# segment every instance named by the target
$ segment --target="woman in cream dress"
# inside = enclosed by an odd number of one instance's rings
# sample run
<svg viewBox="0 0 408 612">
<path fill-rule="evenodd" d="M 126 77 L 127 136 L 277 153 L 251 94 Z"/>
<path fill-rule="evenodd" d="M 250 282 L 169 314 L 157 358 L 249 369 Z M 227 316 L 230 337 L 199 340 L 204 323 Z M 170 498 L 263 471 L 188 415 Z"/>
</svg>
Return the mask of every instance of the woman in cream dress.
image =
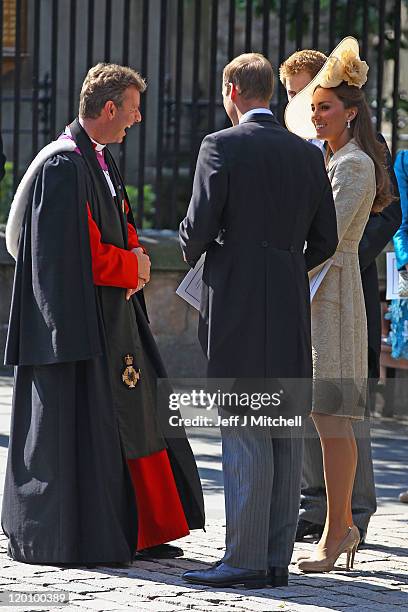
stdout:
<svg viewBox="0 0 408 612">
<path fill-rule="evenodd" d="M 289 105 L 285 117 L 288 128 L 302 136 L 301 113 L 306 113 L 307 103 L 312 111 L 312 121 L 318 138 L 327 142 L 327 169 L 332 186 L 337 218 L 339 244 L 331 264 L 312 302 L 312 334 L 314 377 L 314 391 L 312 417 L 320 437 L 322 447 L 327 499 L 327 514 L 323 534 L 312 556 L 297 563 L 300 570 L 308 572 L 331 571 L 340 553 L 347 552 L 347 567 L 352 566 L 359 539 L 358 529 L 353 525 L 351 499 L 357 461 L 357 451 L 351 419 L 364 419 L 367 377 L 367 325 L 358 256 L 358 246 L 369 216 L 381 210 L 392 201 L 388 177 L 384 168 L 385 152 L 382 146 L 376 139 L 368 107 L 361 86 L 367 81 L 368 65 L 358 57 L 358 42 L 348 37 L 337 47 L 313 81 L 293 99 L 295 110 Z"/>
<path fill-rule="evenodd" d="M 315 383 L 314 388 L 313 413 L 327 413 L 354 418 L 362 418 L 364 414 L 366 385 L 368 371 L 366 314 L 358 256 L 358 246 L 372 208 L 376 192 L 375 166 L 371 158 L 359 147 L 353 138 L 333 153 L 328 164 L 328 173 L 332 186 L 336 210 L 339 243 L 331 265 L 318 290 L 312 303 L 312 338 L 314 375 Z M 328 98 L 326 90 L 316 90 L 316 100 Z M 318 270 L 312 270 L 310 274 L 314 275 Z M 316 109 L 317 119 L 320 111 Z M 329 92 L 330 97 L 335 95 Z"/>
</svg>

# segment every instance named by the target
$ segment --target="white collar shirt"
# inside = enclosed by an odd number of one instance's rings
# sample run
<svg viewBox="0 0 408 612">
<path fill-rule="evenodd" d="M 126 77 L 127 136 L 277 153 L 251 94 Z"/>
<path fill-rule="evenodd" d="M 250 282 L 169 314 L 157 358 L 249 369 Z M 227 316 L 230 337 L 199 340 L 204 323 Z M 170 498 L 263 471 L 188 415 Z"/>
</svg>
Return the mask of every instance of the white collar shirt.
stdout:
<svg viewBox="0 0 408 612">
<path fill-rule="evenodd" d="M 243 114 L 239 120 L 239 125 L 251 116 L 255 114 L 268 114 L 273 116 L 273 112 L 266 108 L 253 108 L 255 109 L 250 109 L 250 110 Z"/>
</svg>

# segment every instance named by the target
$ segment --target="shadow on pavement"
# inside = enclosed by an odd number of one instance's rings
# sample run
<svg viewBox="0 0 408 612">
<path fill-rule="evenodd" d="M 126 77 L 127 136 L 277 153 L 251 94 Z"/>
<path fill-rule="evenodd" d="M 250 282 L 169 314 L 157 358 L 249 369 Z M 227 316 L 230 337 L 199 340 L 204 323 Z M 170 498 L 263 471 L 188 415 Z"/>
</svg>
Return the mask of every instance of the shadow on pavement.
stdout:
<svg viewBox="0 0 408 612">
<path fill-rule="evenodd" d="M 372 447 L 377 497 L 383 501 L 390 501 L 397 502 L 399 493 L 408 489 L 408 474 L 407 470 L 408 458 L 408 441 L 406 437 L 396 438 L 379 438 L 373 437 L 372 442 Z"/>
<path fill-rule="evenodd" d="M 389 546 L 381 544 L 374 544 L 367 542 L 361 550 L 367 550 L 380 551 L 385 553 L 388 555 L 393 555 L 401 557 L 408 557 L 408 548 L 404 548 L 396 546 Z M 408 584 L 408 571 L 405 577 Z"/>
<path fill-rule="evenodd" d="M 397 591 L 394 586 L 408 584 L 408 574 L 385 571 L 369 571 L 356 569 L 350 573 L 339 567 L 337 571 L 325 575 L 320 574 L 315 577 L 310 574 L 290 574 L 289 587 L 254 589 L 245 589 L 241 587 L 221 588 L 216 589 L 203 585 L 196 585 L 185 582 L 180 575 L 188 569 L 200 569 L 210 566 L 193 559 L 179 558 L 172 560 L 148 561 L 136 562 L 128 568 L 111 568 L 107 567 L 89 568 L 79 568 L 90 572 L 94 578 L 95 572 L 118 577 L 134 578 L 179 588 L 179 594 L 197 591 L 209 593 L 204 603 L 226 605 L 224 594 L 240 595 L 244 597 L 267 599 L 296 604 L 321 607 L 324 601 L 325 609 L 336 611 L 350 609 L 350 600 L 342 602 L 342 594 L 347 599 L 349 592 L 357 588 L 359 592 L 357 600 L 366 611 L 371 605 L 377 609 L 380 604 L 385 610 L 408 608 L 408 592 Z M 378 579 L 390 580 L 395 588 L 388 588 L 386 584 L 380 586 Z M 336 574 L 340 574 L 356 580 L 336 580 Z M 377 580 L 370 589 L 370 578 Z M 358 610 L 360 606 L 353 606 L 354 610 Z M 143 585 L 139 593 L 143 595 Z M 87 582 L 85 577 L 81 582 Z M 355 590 L 351 595 L 356 596 Z M 233 605 L 238 603 L 234 600 Z"/>
<path fill-rule="evenodd" d="M 0 434 L 0 447 L 8 448 L 9 444 L 9 436 L 4 434 Z"/>
</svg>

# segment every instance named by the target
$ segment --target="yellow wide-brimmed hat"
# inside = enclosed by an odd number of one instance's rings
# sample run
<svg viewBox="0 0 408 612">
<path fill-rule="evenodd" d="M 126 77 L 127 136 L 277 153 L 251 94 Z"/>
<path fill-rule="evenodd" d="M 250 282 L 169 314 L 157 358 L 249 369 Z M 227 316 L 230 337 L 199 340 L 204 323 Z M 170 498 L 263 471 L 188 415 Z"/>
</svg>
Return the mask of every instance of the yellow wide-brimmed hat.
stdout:
<svg viewBox="0 0 408 612">
<path fill-rule="evenodd" d="M 369 68 L 366 62 L 361 60 L 359 56 L 359 43 L 354 37 L 345 37 L 336 47 L 329 56 L 321 69 L 308 85 L 292 98 L 286 108 L 284 118 L 287 128 L 292 132 L 306 139 L 316 138 L 316 131 L 311 119 L 312 114 L 311 105 L 313 93 L 317 86 L 328 88 L 336 87 L 344 81 L 349 85 L 360 88 L 367 82 L 367 73 Z"/>
</svg>

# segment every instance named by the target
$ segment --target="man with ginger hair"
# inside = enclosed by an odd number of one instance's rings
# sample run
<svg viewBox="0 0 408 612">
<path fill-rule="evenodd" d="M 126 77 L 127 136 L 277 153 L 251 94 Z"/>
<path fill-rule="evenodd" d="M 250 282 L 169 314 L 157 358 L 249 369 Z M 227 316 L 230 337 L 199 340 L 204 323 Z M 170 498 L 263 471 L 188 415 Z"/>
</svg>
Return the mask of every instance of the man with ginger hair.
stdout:
<svg viewBox="0 0 408 612">
<path fill-rule="evenodd" d="M 131 563 L 137 551 L 138 557 L 179 557 L 183 551 L 166 543 L 204 526 L 203 496 L 195 462 L 182 426 L 170 433 L 165 427 L 168 414 L 159 399 L 158 380 L 167 376 L 149 325 L 142 289 L 150 279 L 150 260 L 139 241 L 124 182 L 106 144 L 123 142 L 127 129 L 141 122 L 140 97 L 147 86 L 141 76 L 129 67 L 101 63 L 88 70 L 80 95 L 79 116 L 67 126 L 60 138 L 43 149 L 30 166 L 14 198 L 6 230 L 7 248 L 17 260 L 5 362 L 15 366 L 11 433 L 2 510 L 2 527 L 8 539 L 9 556 L 20 562 L 46 564 L 88 564 Z"/>
<path fill-rule="evenodd" d="M 368 327 L 368 365 L 371 389 L 374 390 L 379 376 L 379 360 L 381 349 L 381 319 L 376 258 L 389 242 L 401 223 L 401 207 L 398 199 L 380 213 L 371 215 L 365 229 L 359 248 L 359 256 Z M 301 502 L 296 539 L 300 542 L 307 534 L 320 539 L 324 526 L 326 514 L 326 498 L 321 445 L 312 422 L 309 418 L 306 423 L 305 432 L 304 457 Z M 352 502 L 353 522 L 359 529 L 362 543 L 364 543 L 370 519 L 377 509 L 371 447 L 369 421 L 367 417 L 364 421 L 354 421 L 353 425 L 358 451 L 358 461 L 354 484 Z M 300 91 L 313 79 L 323 66 L 327 58 L 322 52 L 306 49 L 294 53 L 280 65 L 280 80 L 286 89 L 288 100 L 292 99 Z M 387 158 L 388 168 L 395 193 L 399 194 L 390 154 L 387 148 Z M 323 147 L 321 141 L 313 140 L 313 144 Z M 378 139 L 386 145 L 384 138 L 378 133 Z"/>
<path fill-rule="evenodd" d="M 306 49 L 294 53 L 280 66 L 279 73 L 280 79 L 286 90 L 289 101 L 300 91 L 313 79 L 323 66 L 327 58 L 324 54 L 318 51 Z"/>
<path fill-rule="evenodd" d="M 233 127 L 205 136 L 198 156 L 192 195 L 186 216 L 180 226 L 180 240 L 185 259 L 191 267 L 206 253 L 198 335 L 208 362 L 208 378 L 236 380 L 238 386 L 258 391 L 277 379 L 310 379 L 312 374 L 310 327 L 310 297 L 307 271 L 330 257 L 337 245 L 337 229 L 332 194 L 321 153 L 312 145 L 289 133 L 277 122 L 269 107 L 273 92 L 273 68 L 262 54 L 248 53 L 237 57 L 224 68 L 222 88 L 224 106 Z M 302 457 L 302 429 L 288 428 L 277 435 L 270 426 L 246 427 L 244 419 L 237 427 L 221 426 L 226 516 L 226 549 L 223 559 L 212 568 L 185 572 L 184 577 L 188 582 L 220 587 L 242 584 L 253 587 L 287 585 L 298 514 Z M 294 409 L 301 413 L 301 399 Z"/>
</svg>

